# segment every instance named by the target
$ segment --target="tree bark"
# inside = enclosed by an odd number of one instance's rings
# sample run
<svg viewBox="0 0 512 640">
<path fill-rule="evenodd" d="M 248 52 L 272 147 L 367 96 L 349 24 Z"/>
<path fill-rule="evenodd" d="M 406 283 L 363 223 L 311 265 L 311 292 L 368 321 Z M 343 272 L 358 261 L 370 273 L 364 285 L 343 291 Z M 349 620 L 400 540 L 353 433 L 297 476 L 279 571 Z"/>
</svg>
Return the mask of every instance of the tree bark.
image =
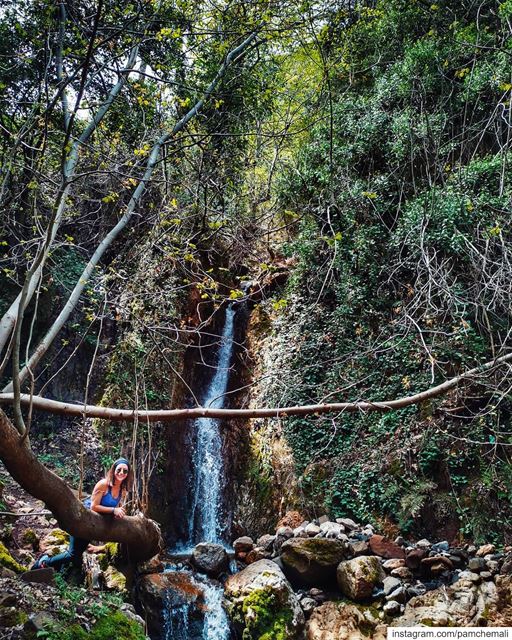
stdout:
<svg viewBox="0 0 512 640">
<path fill-rule="evenodd" d="M 147 560 L 159 552 L 161 545 L 160 529 L 157 523 L 143 516 L 127 517 L 123 519 L 115 519 L 110 516 L 99 515 L 85 508 L 75 496 L 69 485 L 43 465 L 33 453 L 27 440 L 23 440 L 4 412 L 0 408 L 0 457 L 13 479 L 34 497 L 43 501 L 56 518 L 61 528 L 80 538 L 92 540 L 120 542 L 126 544 L 130 561 L 137 562 Z"/>
</svg>

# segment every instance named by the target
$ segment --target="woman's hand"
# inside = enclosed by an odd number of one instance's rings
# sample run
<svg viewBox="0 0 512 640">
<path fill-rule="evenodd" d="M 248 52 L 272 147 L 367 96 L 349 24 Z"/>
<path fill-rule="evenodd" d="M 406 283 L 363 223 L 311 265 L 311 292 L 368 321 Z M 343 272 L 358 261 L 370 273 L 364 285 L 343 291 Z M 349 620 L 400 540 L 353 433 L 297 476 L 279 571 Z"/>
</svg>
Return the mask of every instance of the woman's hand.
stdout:
<svg viewBox="0 0 512 640">
<path fill-rule="evenodd" d="M 115 507 L 113 513 L 116 518 L 124 518 L 126 514 L 125 515 L 125 511 L 123 507 Z"/>
</svg>

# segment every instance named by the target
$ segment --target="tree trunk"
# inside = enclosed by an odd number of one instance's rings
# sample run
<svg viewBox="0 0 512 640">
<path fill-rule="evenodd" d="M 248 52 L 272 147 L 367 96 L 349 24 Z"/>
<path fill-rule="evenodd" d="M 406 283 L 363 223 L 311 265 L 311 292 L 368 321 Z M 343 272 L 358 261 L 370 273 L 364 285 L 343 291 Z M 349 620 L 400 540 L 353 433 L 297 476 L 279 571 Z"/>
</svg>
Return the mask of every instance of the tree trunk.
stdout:
<svg viewBox="0 0 512 640">
<path fill-rule="evenodd" d="M 43 465 L 33 453 L 27 440 L 22 441 L 19 434 L 4 412 L 0 408 L 0 457 L 12 477 L 31 495 L 43 501 L 56 518 L 60 527 L 76 537 L 92 540 L 120 542 L 126 544 L 130 561 L 137 562 L 147 560 L 159 552 L 161 545 L 160 529 L 157 523 L 143 516 L 128 517 L 121 519 L 100 515 L 86 509 L 75 496 L 69 485 Z"/>
</svg>

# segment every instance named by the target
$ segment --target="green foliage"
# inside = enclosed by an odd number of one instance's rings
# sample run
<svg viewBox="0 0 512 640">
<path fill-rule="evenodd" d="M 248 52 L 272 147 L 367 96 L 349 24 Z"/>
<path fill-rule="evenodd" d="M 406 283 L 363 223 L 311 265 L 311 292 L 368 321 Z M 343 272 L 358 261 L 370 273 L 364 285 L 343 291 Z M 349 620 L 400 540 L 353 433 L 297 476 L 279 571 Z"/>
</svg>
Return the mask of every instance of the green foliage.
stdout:
<svg viewBox="0 0 512 640">
<path fill-rule="evenodd" d="M 243 635 L 243 640 L 287 640 L 290 636 L 290 625 L 292 621 L 292 613 L 289 607 L 285 607 L 280 602 L 277 594 L 270 588 L 254 589 L 240 604 L 236 606 L 232 613 L 233 618 L 238 621 L 244 626 Z"/>
<path fill-rule="evenodd" d="M 116 637 L 121 637 L 127 640 L 143 640 L 147 637 L 140 625 L 129 619 L 119 611 L 110 611 L 102 614 L 88 632 L 78 624 L 73 624 L 65 628 L 60 627 L 49 627 L 38 633 L 38 637 L 50 640 L 110 640 Z"/>
</svg>

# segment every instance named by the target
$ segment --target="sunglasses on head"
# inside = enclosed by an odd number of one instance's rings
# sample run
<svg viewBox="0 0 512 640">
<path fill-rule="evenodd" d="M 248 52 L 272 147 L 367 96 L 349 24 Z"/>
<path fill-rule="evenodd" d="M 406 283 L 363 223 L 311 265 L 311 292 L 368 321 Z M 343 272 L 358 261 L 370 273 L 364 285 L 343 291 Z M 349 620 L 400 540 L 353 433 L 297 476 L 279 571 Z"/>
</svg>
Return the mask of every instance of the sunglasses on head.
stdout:
<svg viewBox="0 0 512 640">
<path fill-rule="evenodd" d="M 120 474 L 127 475 L 128 473 L 128 469 L 124 468 L 116 468 L 115 471 L 116 474 Z"/>
</svg>

